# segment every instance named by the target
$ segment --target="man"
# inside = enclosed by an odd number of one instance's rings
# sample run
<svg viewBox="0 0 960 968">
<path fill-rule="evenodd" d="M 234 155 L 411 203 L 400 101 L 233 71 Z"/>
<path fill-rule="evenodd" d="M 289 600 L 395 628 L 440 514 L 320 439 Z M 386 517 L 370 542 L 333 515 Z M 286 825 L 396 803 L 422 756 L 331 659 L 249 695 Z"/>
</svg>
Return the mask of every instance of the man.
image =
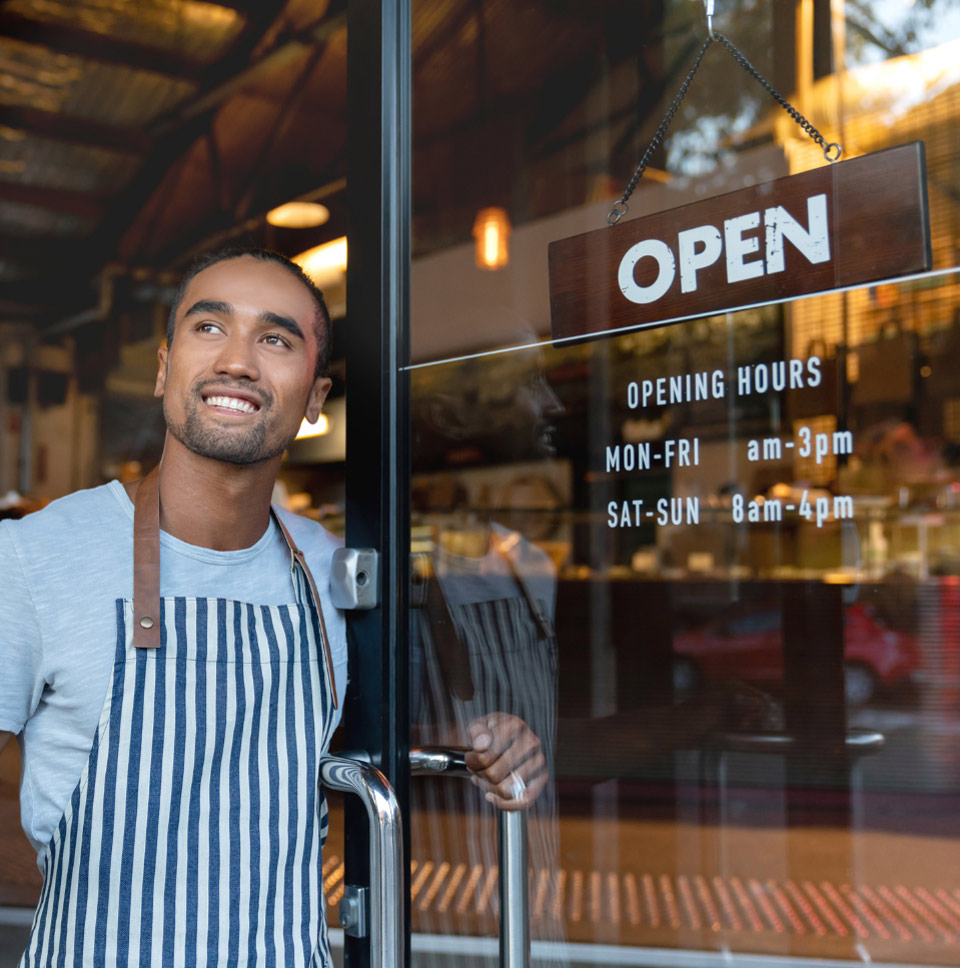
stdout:
<svg viewBox="0 0 960 968">
<path fill-rule="evenodd" d="M 0 526 L 0 731 L 0 747 L 17 734 L 23 758 L 21 793 L 23 827 L 37 851 L 44 884 L 23 965 L 329 965 L 319 858 L 327 824 L 326 806 L 316 788 L 318 763 L 337 724 L 346 678 L 345 628 L 326 591 L 334 540 L 320 526 L 269 506 L 281 458 L 304 418 L 316 421 L 332 382 L 325 375 L 331 330 L 322 295 L 294 263 L 264 250 L 224 250 L 201 259 L 180 286 L 160 355 L 155 394 L 162 399 L 167 432 L 161 465 L 142 481 L 125 487 L 116 482 L 58 500 L 36 515 Z M 514 717 L 488 714 L 470 725 L 468 764 L 494 803 L 509 810 L 527 806 L 545 782 L 537 739 Z"/>
</svg>

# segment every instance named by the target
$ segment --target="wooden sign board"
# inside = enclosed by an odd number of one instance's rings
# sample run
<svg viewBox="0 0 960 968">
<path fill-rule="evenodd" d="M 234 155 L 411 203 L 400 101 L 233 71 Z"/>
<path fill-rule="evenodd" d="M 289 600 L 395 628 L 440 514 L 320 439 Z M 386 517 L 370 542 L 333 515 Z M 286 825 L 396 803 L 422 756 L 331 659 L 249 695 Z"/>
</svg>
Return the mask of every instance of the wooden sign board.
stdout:
<svg viewBox="0 0 960 968">
<path fill-rule="evenodd" d="M 925 271 L 932 265 L 923 142 L 914 142 L 550 243 L 549 258 L 552 327 L 554 339 L 587 335 L 681 319 Z"/>
</svg>

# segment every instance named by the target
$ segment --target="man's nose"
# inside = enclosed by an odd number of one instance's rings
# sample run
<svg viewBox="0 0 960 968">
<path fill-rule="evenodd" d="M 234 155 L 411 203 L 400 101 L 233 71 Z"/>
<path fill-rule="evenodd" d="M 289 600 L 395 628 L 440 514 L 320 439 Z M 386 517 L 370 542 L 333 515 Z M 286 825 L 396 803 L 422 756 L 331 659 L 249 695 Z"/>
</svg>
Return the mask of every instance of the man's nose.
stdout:
<svg viewBox="0 0 960 968">
<path fill-rule="evenodd" d="M 544 377 L 541 382 L 541 401 L 543 413 L 550 416 L 559 416 L 565 412 L 565 408 L 563 404 L 556 394 L 549 382 Z"/>
<path fill-rule="evenodd" d="M 229 376 L 235 379 L 245 379 L 256 382 L 259 378 L 259 368 L 256 357 L 255 347 L 251 342 L 239 335 L 235 335 L 224 341 L 221 347 L 215 363 L 216 372 Z"/>
</svg>

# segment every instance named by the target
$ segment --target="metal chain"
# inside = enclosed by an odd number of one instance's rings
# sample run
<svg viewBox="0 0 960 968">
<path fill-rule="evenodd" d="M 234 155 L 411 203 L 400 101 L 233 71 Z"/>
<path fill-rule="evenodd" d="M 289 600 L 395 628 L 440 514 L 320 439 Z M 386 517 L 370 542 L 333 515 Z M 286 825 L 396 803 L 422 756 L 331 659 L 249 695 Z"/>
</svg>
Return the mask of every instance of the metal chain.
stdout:
<svg viewBox="0 0 960 968">
<path fill-rule="evenodd" d="M 693 64 L 685 78 L 644 153 L 623 194 L 607 216 L 607 223 L 612 226 L 618 223 L 628 210 L 627 203 L 649 163 L 650 158 L 661 143 L 698 69 L 707 50 L 713 41 L 712 37 L 707 37 L 700 49 Z"/>
<path fill-rule="evenodd" d="M 838 160 L 843 152 L 840 145 L 834 142 L 828 143 L 818 130 L 778 92 L 774 88 L 754 67 L 739 49 L 721 33 L 717 31 L 715 35 L 716 40 L 726 49 L 742 68 L 763 86 L 767 91 L 787 112 L 791 117 L 811 138 L 822 150 L 825 159 L 832 163 Z M 832 149 L 836 149 L 835 155 Z"/>
<path fill-rule="evenodd" d="M 843 152 L 841 146 L 834 142 L 828 143 L 818 130 L 778 92 L 756 69 L 731 41 L 718 31 L 712 31 L 701 46 L 694 62 L 644 153 L 623 194 L 607 215 L 608 225 L 615 226 L 628 211 L 628 201 L 648 165 L 653 152 L 659 147 L 697 71 L 708 48 L 715 40 L 725 48 L 742 68 L 756 80 L 787 112 L 823 151 L 824 158 L 831 163 L 837 162 Z"/>
</svg>

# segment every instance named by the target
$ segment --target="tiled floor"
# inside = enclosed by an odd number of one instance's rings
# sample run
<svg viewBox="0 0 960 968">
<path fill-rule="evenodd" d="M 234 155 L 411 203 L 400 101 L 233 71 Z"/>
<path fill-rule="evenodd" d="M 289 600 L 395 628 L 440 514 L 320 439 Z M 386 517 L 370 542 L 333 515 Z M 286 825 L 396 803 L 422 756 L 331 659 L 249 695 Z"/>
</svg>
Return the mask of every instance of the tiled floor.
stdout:
<svg viewBox="0 0 960 968">
<path fill-rule="evenodd" d="M 766 829 L 662 821 L 612 820 L 566 817 L 560 820 L 560 863 L 555 871 L 534 871 L 530 887 L 530 913 L 534 938 L 544 917 L 560 922 L 567 940 L 655 948 L 722 950 L 855 960 L 866 950 L 875 961 L 960 965 L 960 842 L 955 838 L 822 828 Z M 425 825 L 434 835 L 430 844 L 416 835 L 411 848 L 413 930 L 435 934 L 495 935 L 497 918 L 496 861 L 480 863 L 465 850 L 462 825 L 446 813 L 414 817 L 414 833 Z M 39 894 L 40 880 L 33 851 L 20 830 L 17 796 L 19 765 L 15 744 L 0 755 L 0 908 L 31 908 Z M 336 906 L 343 892 L 342 811 L 337 804 L 331 809 L 331 832 L 324 855 L 323 873 L 330 922 L 336 924 Z M 14 925 L 0 917 L 0 968 L 17 965 L 28 935 L 28 925 Z M 600 857 L 595 844 L 616 844 L 616 852 Z"/>
</svg>

